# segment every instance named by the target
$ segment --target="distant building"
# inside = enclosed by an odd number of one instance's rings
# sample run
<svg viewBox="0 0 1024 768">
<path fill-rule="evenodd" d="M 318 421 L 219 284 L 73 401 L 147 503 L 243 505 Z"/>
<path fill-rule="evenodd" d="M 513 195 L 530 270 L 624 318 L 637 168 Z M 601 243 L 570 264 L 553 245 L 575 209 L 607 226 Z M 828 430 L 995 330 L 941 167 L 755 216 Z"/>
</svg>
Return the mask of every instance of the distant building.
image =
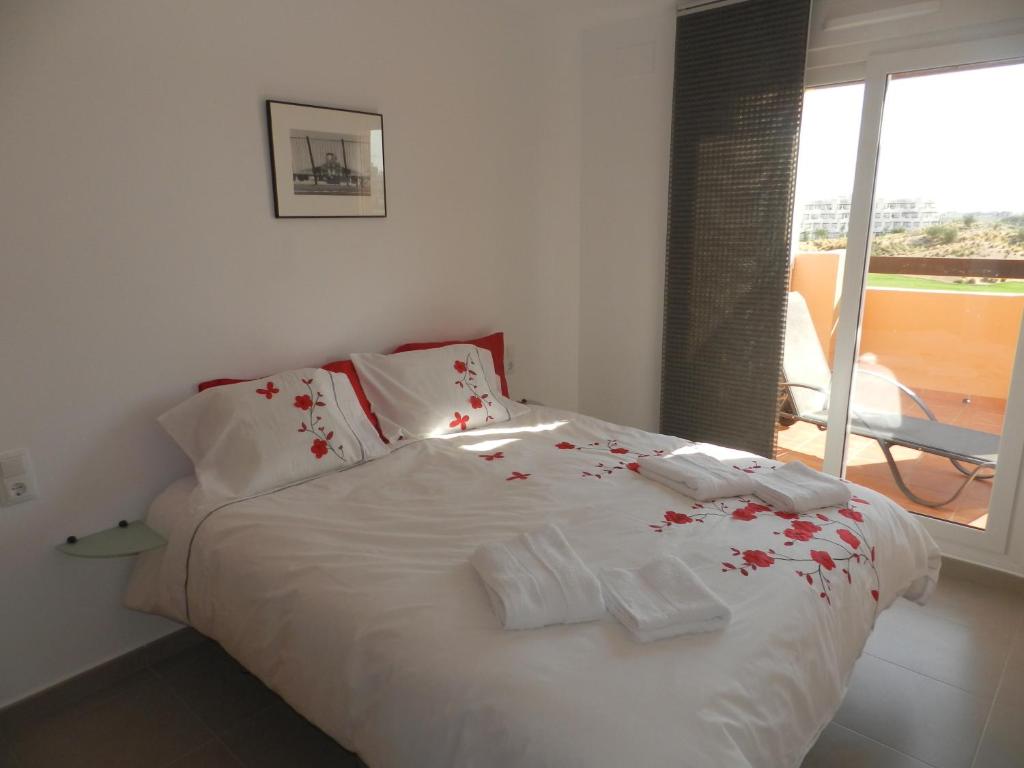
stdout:
<svg viewBox="0 0 1024 768">
<path fill-rule="evenodd" d="M 909 231 L 920 230 L 939 223 L 940 217 L 934 201 L 902 198 L 892 200 L 876 199 L 872 229 L 874 234 L 897 231 Z M 811 201 L 804 204 L 800 213 L 798 225 L 801 240 L 817 239 L 821 237 L 834 238 L 846 236 L 849 224 L 850 200 L 847 196 L 833 199 Z"/>
</svg>

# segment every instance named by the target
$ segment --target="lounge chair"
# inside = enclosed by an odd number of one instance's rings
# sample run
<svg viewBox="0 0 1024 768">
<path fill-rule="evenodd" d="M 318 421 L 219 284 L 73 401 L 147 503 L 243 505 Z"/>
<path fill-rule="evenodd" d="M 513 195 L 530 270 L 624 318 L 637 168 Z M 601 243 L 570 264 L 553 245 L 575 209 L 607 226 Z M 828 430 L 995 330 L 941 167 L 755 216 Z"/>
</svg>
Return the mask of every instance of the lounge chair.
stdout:
<svg viewBox="0 0 1024 768">
<path fill-rule="evenodd" d="M 918 504 L 933 508 L 945 506 L 957 499 L 974 479 L 987 480 L 993 477 L 998 458 L 999 435 L 939 422 L 929 407 L 916 393 L 893 377 L 859 366 L 856 375 L 865 375 L 881 381 L 889 394 L 882 408 L 866 408 L 851 402 L 850 417 L 850 433 L 876 440 L 882 450 L 896 484 L 907 497 Z M 784 353 L 784 392 L 788 393 L 792 418 L 826 428 L 828 416 L 828 402 L 831 371 L 820 343 L 806 302 L 800 293 L 790 291 Z M 891 453 L 892 446 L 900 446 L 947 458 L 965 478 L 953 495 L 940 501 L 925 499 L 909 490 Z M 906 395 L 923 413 L 926 418 L 902 415 L 899 393 Z"/>
</svg>

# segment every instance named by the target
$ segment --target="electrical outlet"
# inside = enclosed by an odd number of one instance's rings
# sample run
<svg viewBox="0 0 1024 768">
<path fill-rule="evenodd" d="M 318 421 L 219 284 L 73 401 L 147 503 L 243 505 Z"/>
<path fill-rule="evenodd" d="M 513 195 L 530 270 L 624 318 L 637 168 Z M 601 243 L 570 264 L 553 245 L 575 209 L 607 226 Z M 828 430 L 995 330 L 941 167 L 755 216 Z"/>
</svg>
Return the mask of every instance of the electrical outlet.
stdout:
<svg viewBox="0 0 1024 768">
<path fill-rule="evenodd" d="M 28 451 L 22 450 L 8 452 L 0 455 L 0 500 L 0 504 L 7 506 L 26 502 L 37 498 L 38 491 Z"/>
</svg>

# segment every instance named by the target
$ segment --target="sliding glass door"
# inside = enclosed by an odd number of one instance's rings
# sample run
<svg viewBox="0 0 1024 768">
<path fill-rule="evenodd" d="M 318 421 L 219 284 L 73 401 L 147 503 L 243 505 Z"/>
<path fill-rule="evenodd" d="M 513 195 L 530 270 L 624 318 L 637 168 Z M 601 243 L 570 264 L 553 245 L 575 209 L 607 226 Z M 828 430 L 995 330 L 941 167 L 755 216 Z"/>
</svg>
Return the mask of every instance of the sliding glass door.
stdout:
<svg viewBox="0 0 1024 768">
<path fill-rule="evenodd" d="M 960 45 L 881 56 L 869 61 L 866 81 L 808 90 L 805 100 L 794 221 L 794 244 L 785 359 L 785 403 L 778 436 L 779 458 L 801 460 L 887 494 L 910 510 L 942 522 L 928 522 L 945 538 L 997 550 L 1004 546 L 1020 470 L 1024 409 L 1024 354 L 1019 354 L 1021 321 L 1024 314 L 1024 155 L 1019 138 L 1024 120 L 1024 40 L 1009 38 L 976 45 Z"/>
<path fill-rule="evenodd" d="M 793 222 L 792 256 L 784 364 L 785 378 L 792 384 L 784 394 L 787 399 L 777 438 L 777 457 L 786 461 L 799 460 L 819 470 L 824 462 L 827 421 L 826 407 L 831 386 L 835 330 L 841 291 L 864 89 L 863 82 L 809 89 L 804 99 Z"/>
</svg>

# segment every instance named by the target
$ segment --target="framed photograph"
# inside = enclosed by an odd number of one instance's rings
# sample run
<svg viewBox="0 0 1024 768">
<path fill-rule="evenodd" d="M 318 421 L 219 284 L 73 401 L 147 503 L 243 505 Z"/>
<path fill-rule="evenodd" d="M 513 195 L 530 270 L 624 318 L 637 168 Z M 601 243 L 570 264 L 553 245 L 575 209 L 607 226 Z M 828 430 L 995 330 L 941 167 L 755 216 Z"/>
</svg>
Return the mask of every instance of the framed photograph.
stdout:
<svg viewBox="0 0 1024 768">
<path fill-rule="evenodd" d="M 267 113 L 276 217 L 282 218 L 327 217 L 382 217 L 386 215 L 385 180 L 382 115 L 359 111 L 267 100 Z"/>
</svg>

